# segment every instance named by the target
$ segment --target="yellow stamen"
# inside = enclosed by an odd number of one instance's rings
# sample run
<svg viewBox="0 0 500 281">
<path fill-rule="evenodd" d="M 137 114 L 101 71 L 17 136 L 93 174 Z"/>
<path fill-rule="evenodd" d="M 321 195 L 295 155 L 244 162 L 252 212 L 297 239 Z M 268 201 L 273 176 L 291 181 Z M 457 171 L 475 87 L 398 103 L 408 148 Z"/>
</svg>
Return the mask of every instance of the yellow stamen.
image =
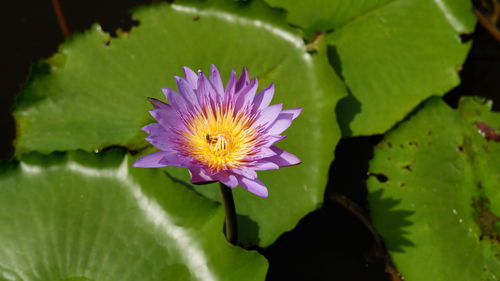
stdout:
<svg viewBox="0 0 500 281">
<path fill-rule="evenodd" d="M 216 172 L 227 169 L 240 167 L 247 161 L 247 157 L 254 153 L 253 148 L 257 145 L 256 130 L 252 126 L 253 118 L 242 112 L 235 113 L 232 106 L 228 105 L 223 107 L 217 107 L 215 110 L 209 106 L 205 107 L 202 111 L 191 119 L 188 123 L 188 130 L 183 133 L 184 141 L 184 150 L 187 155 L 196 159 L 211 169 Z"/>
</svg>

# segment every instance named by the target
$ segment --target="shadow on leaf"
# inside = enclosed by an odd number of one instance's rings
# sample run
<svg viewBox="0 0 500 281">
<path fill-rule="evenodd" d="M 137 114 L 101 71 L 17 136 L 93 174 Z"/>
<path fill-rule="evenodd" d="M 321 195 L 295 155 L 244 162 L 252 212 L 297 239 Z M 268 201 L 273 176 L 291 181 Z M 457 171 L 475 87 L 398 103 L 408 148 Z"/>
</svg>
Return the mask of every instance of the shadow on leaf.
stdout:
<svg viewBox="0 0 500 281">
<path fill-rule="evenodd" d="M 340 129 L 341 129 L 342 137 L 352 137 L 352 131 L 350 125 L 355 116 L 361 112 L 361 104 L 352 93 L 346 83 L 346 88 L 348 95 L 339 101 L 336 106 L 335 111 Z M 335 71 L 345 83 L 345 81 L 342 70 L 342 63 L 340 59 L 337 51 L 334 46 L 329 46 L 327 51 L 328 57 L 330 63 L 333 67 Z"/>
<path fill-rule="evenodd" d="M 405 237 L 409 233 L 404 229 L 413 223 L 410 218 L 415 212 L 408 210 L 399 210 L 395 208 L 400 204 L 401 200 L 398 200 L 390 198 L 382 198 L 383 190 L 378 190 L 367 194 L 372 208 L 372 217 L 374 218 L 373 222 L 377 230 L 383 237 L 389 251 L 400 252 L 404 252 L 404 247 L 412 247 L 416 245 L 412 241 Z"/>
<path fill-rule="evenodd" d="M 245 215 L 237 215 L 238 229 L 238 244 L 244 247 L 248 247 L 259 243 L 259 227 L 257 223 L 249 217 Z"/>
</svg>

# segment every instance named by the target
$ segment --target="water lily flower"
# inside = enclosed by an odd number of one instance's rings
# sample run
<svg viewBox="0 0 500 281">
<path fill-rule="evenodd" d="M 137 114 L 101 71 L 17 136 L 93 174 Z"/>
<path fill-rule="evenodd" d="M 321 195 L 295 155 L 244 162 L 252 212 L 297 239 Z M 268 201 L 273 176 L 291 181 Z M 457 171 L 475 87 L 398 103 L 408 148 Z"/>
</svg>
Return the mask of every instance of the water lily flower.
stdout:
<svg viewBox="0 0 500 281">
<path fill-rule="evenodd" d="M 267 197 L 269 192 L 266 187 L 257 177 L 256 171 L 277 169 L 281 167 L 299 164 L 301 162 L 298 157 L 275 146 L 280 141 L 286 136 L 279 135 L 290 126 L 292 122 L 301 112 L 301 108 L 288 109 L 282 110 L 282 104 L 270 105 L 274 92 L 274 85 L 272 84 L 256 94 L 258 83 L 257 79 L 250 80 L 248 71 L 244 69 L 238 80 L 233 70 L 225 89 L 218 70 L 212 65 L 209 79 L 201 70 L 196 73 L 185 66 L 184 71 L 184 78 L 175 77 L 179 92 L 167 88 L 163 89 L 168 104 L 153 98 L 149 99 L 155 108 L 149 111 L 157 122 L 141 128 L 150 135 L 145 139 L 162 151 L 143 156 L 135 162 L 133 166 L 147 168 L 171 166 L 187 167 L 191 175 L 191 182 L 196 183 L 218 181 L 229 187 L 233 188 L 239 185 L 258 196 Z"/>
</svg>

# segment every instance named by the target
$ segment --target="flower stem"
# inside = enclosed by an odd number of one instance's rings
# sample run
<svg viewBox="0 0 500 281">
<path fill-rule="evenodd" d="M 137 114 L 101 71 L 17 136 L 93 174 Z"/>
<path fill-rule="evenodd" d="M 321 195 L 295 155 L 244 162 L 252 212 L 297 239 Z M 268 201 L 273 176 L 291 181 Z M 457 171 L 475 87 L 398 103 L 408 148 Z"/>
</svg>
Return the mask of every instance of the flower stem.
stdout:
<svg viewBox="0 0 500 281">
<path fill-rule="evenodd" d="M 65 38 L 68 38 L 71 34 L 71 33 L 68 26 L 62 9 L 61 4 L 59 0 L 51 0 L 53 9 L 57 19 L 60 28 Z"/>
<path fill-rule="evenodd" d="M 220 184 L 220 188 L 222 200 L 224 206 L 225 214 L 225 231 L 226 239 L 232 244 L 236 244 L 237 240 L 237 220 L 234 201 L 231 188 L 221 183 Z"/>
</svg>

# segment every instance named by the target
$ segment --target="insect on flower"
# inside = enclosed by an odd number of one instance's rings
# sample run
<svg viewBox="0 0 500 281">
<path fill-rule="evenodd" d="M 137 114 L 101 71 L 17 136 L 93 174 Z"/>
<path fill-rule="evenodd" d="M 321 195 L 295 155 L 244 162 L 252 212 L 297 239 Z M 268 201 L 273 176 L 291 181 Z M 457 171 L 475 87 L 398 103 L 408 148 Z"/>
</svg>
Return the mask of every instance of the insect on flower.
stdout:
<svg viewBox="0 0 500 281">
<path fill-rule="evenodd" d="M 133 166 L 148 168 L 170 166 L 185 167 L 189 169 L 192 183 L 219 181 L 232 188 L 240 185 L 249 191 L 261 197 L 268 197 L 268 189 L 257 177 L 256 171 L 277 169 L 281 167 L 295 165 L 301 162 L 296 156 L 275 146 L 280 141 L 286 136 L 279 135 L 290 126 L 292 122 L 301 112 L 301 108 L 282 110 L 282 104 L 269 105 L 275 92 L 273 83 L 256 94 L 258 83 L 255 77 L 251 82 L 246 68 L 237 80 L 234 70 L 224 89 L 218 69 L 212 64 L 209 79 L 200 71 L 196 73 L 185 66 L 184 70 L 185 78 L 175 77 L 179 93 L 171 89 L 163 89 L 168 104 L 153 98 L 149 98 L 154 107 L 150 112 L 158 123 L 149 124 L 142 129 L 150 135 L 145 139 L 162 151 L 143 156 L 135 162 Z"/>
</svg>

